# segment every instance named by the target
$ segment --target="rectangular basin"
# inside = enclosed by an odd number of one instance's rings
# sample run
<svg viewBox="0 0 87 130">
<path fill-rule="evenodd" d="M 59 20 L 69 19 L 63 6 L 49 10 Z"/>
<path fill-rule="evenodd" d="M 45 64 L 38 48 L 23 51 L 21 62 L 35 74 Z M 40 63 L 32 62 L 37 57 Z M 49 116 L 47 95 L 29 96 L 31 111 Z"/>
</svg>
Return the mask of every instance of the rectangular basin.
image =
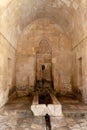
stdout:
<svg viewBox="0 0 87 130">
<path fill-rule="evenodd" d="M 50 98 L 51 96 L 52 103 L 49 102 L 48 104 L 43 103 L 45 104 L 39 104 L 39 94 L 37 93 L 35 93 L 31 107 L 31 109 L 34 115 L 37 116 L 45 116 L 47 114 L 50 116 L 63 116 L 62 109 L 62 105 L 61 104 L 55 96 L 55 95 L 49 92 Z"/>
<path fill-rule="evenodd" d="M 45 104 L 39 104 L 39 97 L 38 99 L 39 95 L 36 93 L 35 93 L 31 107 L 31 109 L 34 115 L 37 116 L 45 116 L 47 111 L 47 108 Z"/>
</svg>

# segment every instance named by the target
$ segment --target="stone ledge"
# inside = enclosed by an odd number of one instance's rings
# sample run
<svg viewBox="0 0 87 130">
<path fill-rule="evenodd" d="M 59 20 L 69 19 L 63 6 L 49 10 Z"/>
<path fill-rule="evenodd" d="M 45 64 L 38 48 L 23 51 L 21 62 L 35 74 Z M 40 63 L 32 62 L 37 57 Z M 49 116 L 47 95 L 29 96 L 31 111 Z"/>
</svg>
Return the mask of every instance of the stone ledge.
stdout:
<svg viewBox="0 0 87 130">
<path fill-rule="evenodd" d="M 32 111 L 35 116 L 45 116 L 47 112 L 47 108 L 45 104 L 39 104 L 37 105 L 32 105 L 31 108 Z"/>
<path fill-rule="evenodd" d="M 49 93 L 51 97 L 53 104 L 48 104 L 47 109 L 49 115 L 52 116 L 63 116 L 62 109 L 62 105 L 61 104 L 55 96 L 51 93 Z"/>
<path fill-rule="evenodd" d="M 48 104 L 47 109 L 47 113 L 51 116 L 63 116 L 62 111 L 62 106 L 57 104 Z"/>
<path fill-rule="evenodd" d="M 39 104 L 38 94 L 36 92 L 33 99 L 33 102 L 31 106 L 31 109 L 34 115 L 37 116 L 45 116 L 46 114 L 46 110 L 47 112 L 46 107 L 46 105 L 44 104 Z"/>
<path fill-rule="evenodd" d="M 63 116 L 62 111 L 62 106 L 55 96 L 53 94 L 49 93 L 51 97 L 53 104 L 48 104 L 47 106 L 44 104 L 39 104 L 39 98 L 38 100 L 39 95 L 36 93 L 34 96 L 33 101 L 31 107 L 31 109 L 34 115 L 37 116 L 46 116 L 44 115 L 49 114 L 51 116 Z"/>
</svg>

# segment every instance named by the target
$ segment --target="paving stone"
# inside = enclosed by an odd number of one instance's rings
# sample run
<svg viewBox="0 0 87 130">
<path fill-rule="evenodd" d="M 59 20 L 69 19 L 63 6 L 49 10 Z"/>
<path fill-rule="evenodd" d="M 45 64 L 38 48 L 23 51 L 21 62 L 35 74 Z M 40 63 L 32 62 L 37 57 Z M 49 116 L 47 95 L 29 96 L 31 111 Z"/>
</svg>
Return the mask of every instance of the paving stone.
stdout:
<svg viewBox="0 0 87 130">
<path fill-rule="evenodd" d="M 25 98 L 23 99 L 22 97 L 23 103 L 19 97 L 17 102 L 17 98 L 16 101 L 13 101 L 15 103 L 12 103 L 12 100 L 10 103 L 9 103 L 4 107 L 0 109 L 0 130 L 46 130 L 46 126 L 45 117 L 34 117 L 31 112 L 29 106 L 29 110 L 26 104 L 30 101 L 26 101 L 30 99 L 29 98 Z M 73 114 L 70 114 L 70 117 L 65 117 L 67 116 L 61 117 L 50 117 L 52 130 L 87 130 L 87 119 L 86 115 L 85 117 L 81 116 L 83 117 L 74 117 Z M 73 105 L 75 105 L 76 105 L 76 101 L 75 104 L 73 100 Z M 73 107 L 72 112 L 74 108 L 75 110 L 75 107 Z M 23 107 L 23 108 L 20 107 L 24 106 Z M 68 111 L 70 111 L 69 108 Z M 78 110 L 79 112 L 79 107 Z M 25 101 L 25 105 L 24 103 Z M 21 102 L 18 102 L 19 101 Z M 69 104 L 69 101 L 68 102 Z"/>
<path fill-rule="evenodd" d="M 81 128 L 82 127 L 86 127 L 87 129 L 87 122 L 82 122 L 84 123 L 80 123 Z"/>
<path fill-rule="evenodd" d="M 66 127 L 54 128 L 51 130 L 71 130 L 69 128 L 65 126 Z"/>
<path fill-rule="evenodd" d="M 71 126 L 69 126 L 69 128 L 74 129 L 80 129 L 81 128 L 79 124 L 75 124 Z"/>
<path fill-rule="evenodd" d="M 53 130 L 55 128 L 56 129 L 60 127 L 66 126 L 66 122 L 65 122 L 64 118 L 58 117 L 51 117 L 51 126 Z"/>
</svg>

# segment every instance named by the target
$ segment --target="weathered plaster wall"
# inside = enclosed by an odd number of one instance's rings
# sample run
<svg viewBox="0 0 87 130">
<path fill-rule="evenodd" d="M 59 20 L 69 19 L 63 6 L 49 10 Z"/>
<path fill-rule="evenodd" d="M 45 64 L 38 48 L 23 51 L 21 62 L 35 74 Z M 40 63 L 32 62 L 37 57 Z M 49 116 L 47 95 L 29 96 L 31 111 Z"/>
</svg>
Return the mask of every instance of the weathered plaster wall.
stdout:
<svg viewBox="0 0 87 130">
<path fill-rule="evenodd" d="M 51 21 L 47 19 L 40 19 L 34 22 L 25 29 L 20 38 L 17 49 L 16 62 L 16 84 L 19 95 L 21 95 L 21 91 L 25 89 L 25 94 L 27 89 L 29 90 L 32 88 L 33 91 L 35 85 L 36 69 L 36 54 L 38 47 L 39 49 L 39 44 L 42 39 L 47 40 L 50 47 L 51 47 L 52 53 L 52 72 L 54 84 L 54 87 L 56 91 L 59 91 L 63 93 L 65 92 L 66 93 L 70 91 L 71 91 L 71 75 L 72 61 L 71 48 L 71 44 L 68 38 L 67 37 L 59 27 Z"/>
<path fill-rule="evenodd" d="M 87 34 L 87 0 L 81 0 L 81 2 L 79 6 L 74 15 L 73 19 L 75 20 L 73 24 L 74 25 L 74 29 L 71 35 L 72 43 L 73 47 L 77 46 L 80 42 L 81 43 L 82 40 L 86 38 Z"/>
<path fill-rule="evenodd" d="M 87 37 L 81 41 L 78 45 L 78 47 L 77 45 L 74 49 L 73 47 L 73 86 L 74 92 L 79 93 L 79 91 L 82 95 L 84 102 L 87 103 Z M 80 68 L 80 69 L 82 72 L 82 76 L 81 77 L 83 78 L 80 78 L 79 67 L 79 59 L 82 58 L 82 63 L 80 64 L 82 64 Z M 82 83 L 80 83 L 81 81 L 82 79 Z"/>
<path fill-rule="evenodd" d="M 35 84 L 35 57 L 33 56 L 23 55 L 25 56 L 22 55 L 18 56 L 17 54 L 16 67 L 16 85 L 17 89 L 16 89 L 18 93 L 18 96 L 28 95 L 29 93 L 30 92 L 34 90 Z"/>
<path fill-rule="evenodd" d="M 15 74 L 14 76 L 15 72 L 15 51 L 14 49 L 10 44 L 1 33 L 0 36 L 0 107 L 2 106 L 7 102 L 8 98 L 9 92 L 15 85 Z"/>
</svg>

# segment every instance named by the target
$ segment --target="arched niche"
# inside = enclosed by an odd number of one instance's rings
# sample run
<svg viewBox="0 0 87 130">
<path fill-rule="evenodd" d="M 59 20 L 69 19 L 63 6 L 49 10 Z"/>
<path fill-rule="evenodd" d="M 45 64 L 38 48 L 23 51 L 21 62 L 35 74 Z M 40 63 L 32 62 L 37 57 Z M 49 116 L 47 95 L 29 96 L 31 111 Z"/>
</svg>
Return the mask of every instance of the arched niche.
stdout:
<svg viewBox="0 0 87 130">
<path fill-rule="evenodd" d="M 47 87 L 49 88 L 52 87 L 52 55 L 51 48 L 50 47 L 47 39 L 42 39 L 40 42 L 36 52 L 36 77 L 37 89 L 39 86 L 44 88 Z"/>
</svg>

